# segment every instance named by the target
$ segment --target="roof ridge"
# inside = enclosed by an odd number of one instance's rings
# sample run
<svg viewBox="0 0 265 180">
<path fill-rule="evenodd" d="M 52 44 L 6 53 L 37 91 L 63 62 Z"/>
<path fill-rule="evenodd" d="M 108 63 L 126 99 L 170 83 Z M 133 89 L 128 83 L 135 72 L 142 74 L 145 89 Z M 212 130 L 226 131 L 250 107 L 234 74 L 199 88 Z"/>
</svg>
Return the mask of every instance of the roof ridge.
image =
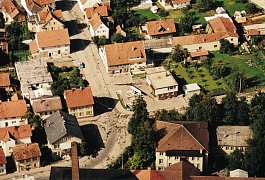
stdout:
<svg viewBox="0 0 265 180">
<path fill-rule="evenodd" d="M 195 138 L 193 134 L 183 125 L 183 126 L 186 130 L 198 143 L 206 150 L 206 148 L 196 139 L 198 138 Z"/>
</svg>

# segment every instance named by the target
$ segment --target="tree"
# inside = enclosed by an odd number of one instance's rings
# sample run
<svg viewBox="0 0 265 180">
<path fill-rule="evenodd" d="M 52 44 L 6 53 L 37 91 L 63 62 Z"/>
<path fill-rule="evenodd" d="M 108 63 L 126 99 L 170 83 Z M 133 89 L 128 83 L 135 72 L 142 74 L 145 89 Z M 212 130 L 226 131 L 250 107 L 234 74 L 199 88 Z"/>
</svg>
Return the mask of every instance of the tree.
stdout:
<svg viewBox="0 0 265 180">
<path fill-rule="evenodd" d="M 179 120 L 181 119 L 181 115 L 175 110 L 170 110 L 168 111 L 164 109 L 160 111 L 157 111 L 155 114 L 155 118 L 156 120 L 171 121 Z"/>
<path fill-rule="evenodd" d="M 158 11 L 158 15 L 161 17 L 165 18 L 165 17 L 169 16 L 169 13 L 165 10 L 160 8 Z"/>
<path fill-rule="evenodd" d="M 133 107 L 132 109 L 134 113 L 133 114 L 128 124 L 128 132 L 132 134 L 133 135 L 137 134 L 138 132 L 137 130 L 139 125 L 144 122 L 149 118 L 149 114 L 147 110 L 147 105 L 143 98 L 140 95 L 139 97 L 135 99 L 133 103 Z"/>
<path fill-rule="evenodd" d="M 225 53 L 230 54 L 232 54 L 234 51 L 234 45 L 229 42 L 229 41 L 225 39 L 221 39 L 220 42 L 221 46 L 220 47 L 220 53 L 225 54 Z"/>
<path fill-rule="evenodd" d="M 33 112 L 27 112 L 23 118 L 27 119 L 29 124 L 35 128 L 42 128 L 43 126 L 41 117 L 32 113 Z"/>
<path fill-rule="evenodd" d="M 261 11 L 262 10 L 258 8 L 255 4 L 251 3 L 249 3 L 246 7 L 246 11 L 249 15 L 250 14 L 256 13 Z"/>
<path fill-rule="evenodd" d="M 216 98 L 206 96 L 204 97 L 203 97 L 199 95 L 193 95 L 195 96 L 191 97 L 191 100 L 189 108 L 187 112 L 187 119 L 190 120 L 208 121 L 211 125 L 219 125 L 222 118 L 222 114 L 220 112 L 220 108 L 215 99 Z M 195 99 L 198 100 L 196 103 Z"/>
<path fill-rule="evenodd" d="M 79 146 L 80 147 L 79 150 L 80 150 L 80 154 L 83 156 L 87 155 L 87 151 L 88 149 L 87 144 L 84 140 Z"/>
<path fill-rule="evenodd" d="M 216 2 L 215 0 L 198 0 L 197 3 L 199 8 L 202 10 L 206 11 L 212 9 L 214 5 Z"/>
<path fill-rule="evenodd" d="M 208 67 L 210 74 L 214 77 L 212 78 L 216 80 L 222 78 L 230 74 L 231 70 L 231 68 L 226 66 L 222 64 L 213 64 L 209 67 Z"/>
<path fill-rule="evenodd" d="M 63 94 L 64 92 L 64 90 L 68 89 L 68 80 L 64 78 L 60 77 L 59 76 L 58 80 L 53 82 L 51 86 L 51 90 L 53 95 L 57 95 L 59 96 Z"/>
<path fill-rule="evenodd" d="M 174 51 L 173 49 L 172 60 L 177 62 L 181 62 L 185 60 L 187 58 L 188 54 L 187 50 L 183 50 L 180 45 L 176 45 L 178 46 L 175 46 Z"/>
<path fill-rule="evenodd" d="M 228 158 L 229 170 L 231 171 L 237 169 L 242 169 L 244 160 L 244 157 L 243 150 L 235 149 L 237 150 L 235 150 L 230 154 Z"/>
<path fill-rule="evenodd" d="M 179 35 L 184 35 L 185 33 L 189 33 L 193 31 L 192 26 L 193 25 L 196 23 L 196 20 L 193 12 L 187 12 L 189 13 L 185 13 L 184 17 L 181 18 L 179 23 L 178 26 L 179 31 Z"/>
<path fill-rule="evenodd" d="M 114 43 L 120 43 L 125 42 L 125 37 L 120 34 L 113 34 L 111 37 L 111 42 Z"/>
<path fill-rule="evenodd" d="M 243 89 L 247 88 L 247 79 L 244 74 L 245 73 L 241 72 L 236 68 L 235 67 L 232 71 L 232 73 L 228 75 L 225 79 L 227 83 L 233 91 L 238 92 L 239 92 L 239 93 L 243 91 Z"/>
</svg>

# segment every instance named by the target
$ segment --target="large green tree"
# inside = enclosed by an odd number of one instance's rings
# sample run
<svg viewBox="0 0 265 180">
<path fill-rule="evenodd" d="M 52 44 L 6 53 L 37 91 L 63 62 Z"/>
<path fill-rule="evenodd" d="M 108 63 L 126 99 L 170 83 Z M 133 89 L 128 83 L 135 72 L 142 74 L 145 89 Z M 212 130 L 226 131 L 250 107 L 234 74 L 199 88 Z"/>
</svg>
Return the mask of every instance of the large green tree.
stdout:
<svg viewBox="0 0 265 180">
<path fill-rule="evenodd" d="M 232 125 L 248 125 L 249 123 L 249 117 L 248 112 L 249 114 L 249 109 L 247 104 L 242 97 L 241 101 L 240 99 L 239 101 L 235 93 L 231 92 L 232 93 L 228 93 L 222 100 L 223 114 L 223 120 L 225 124 Z"/>
<path fill-rule="evenodd" d="M 188 54 L 187 50 L 184 50 L 180 45 L 176 45 L 173 51 L 172 56 L 172 60 L 177 62 L 181 62 L 185 60 L 187 58 Z"/>
<path fill-rule="evenodd" d="M 187 112 L 187 119 L 192 120 L 207 121 L 212 125 L 216 125 L 220 124 L 221 118 L 222 116 L 220 112 L 220 108 L 215 99 L 215 98 L 207 96 L 195 95 L 193 96 L 192 96 L 190 101 L 189 104 L 189 108 Z"/>
<path fill-rule="evenodd" d="M 242 169 L 244 161 L 244 157 L 243 150 L 236 149 L 236 150 L 231 153 L 228 158 L 229 170 Z"/>
<path fill-rule="evenodd" d="M 216 0 L 197 0 L 197 4 L 198 6 L 201 10 L 205 10 L 205 11 L 209 10 L 213 8 L 216 2 Z"/>
<path fill-rule="evenodd" d="M 196 18 L 194 13 L 192 12 L 188 12 L 186 13 L 185 13 L 184 17 L 181 18 L 179 23 L 178 26 L 178 31 L 179 35 L 184 35 L 186 33 L 190 33 L 194 30 L 192 30 L 192 24 L 193 26 L 196 22 Z"/>
</svg>

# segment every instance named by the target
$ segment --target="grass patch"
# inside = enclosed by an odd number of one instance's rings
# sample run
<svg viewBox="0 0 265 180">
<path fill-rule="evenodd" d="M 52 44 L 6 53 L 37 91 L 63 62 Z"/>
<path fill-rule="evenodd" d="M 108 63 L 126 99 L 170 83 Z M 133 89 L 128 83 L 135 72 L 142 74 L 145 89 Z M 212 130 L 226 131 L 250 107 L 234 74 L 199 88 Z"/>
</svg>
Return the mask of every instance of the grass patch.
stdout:
<svg viewBox="0 0 265 180">
<path fill-rule="evenodd" d="M 139 15 L 143 17 L 146 17 L 147 19 L 147 21 L 158 20 L 161 18 L 156 14 L 155 14 L 149 9 L 138 9 L 140 10 L 136 10 L 134 14 Z"/>
<path fill-rule="evenodd" d="M 225 66 L 238 69 L 239 71 L 245 74 L 247 78 L 252 79 L 260 83 L 257 84 L 259 85 L 265 85 L 265 61 L 260 52 L 254 52 L 251 54 L 237 55 L 233 56 L 226 54 L 222 54 L 218 52 L 214 52 L 213 63 L 223 63 Z M 252 63 L 248 63 L 248 61 L 250 62 Z"/>
<path fill-rule="evenodd" d="M 221 88 L 225 89 L 229 89 L 228 85 L 226 83 L 223 79 L 214 80 L 206 68 L 202 66 L 196 69 L 193 65 L 194 64 L 189 65 L 187 68 L 183 67 L 180 63 L 172 62 L 170 66 L 171 68 L 175 73 L 178 79 L 182 79 L 184 82 L 182 83 L 186 83 L 188 84 L 193 83 L 197 83 L 205 89 L 205 90 L 210 92 Z"/>
<path fill-rule="evenodd" d="M 249 3 L 245 3 L 235 2 L 235 0 L 223 0 L 223 7 L 232 17 L 235 11 L 239 11 L 246 10 L 246 6 L 247 7 Z"/>
</svg>

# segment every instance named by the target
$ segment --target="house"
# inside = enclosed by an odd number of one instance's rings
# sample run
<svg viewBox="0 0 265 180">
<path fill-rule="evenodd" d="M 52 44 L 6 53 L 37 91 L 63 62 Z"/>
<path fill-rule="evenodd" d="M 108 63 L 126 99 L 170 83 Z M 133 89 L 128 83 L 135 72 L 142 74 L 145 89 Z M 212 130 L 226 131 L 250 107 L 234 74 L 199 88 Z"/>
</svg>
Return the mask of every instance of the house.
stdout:
<svg viewBox="0 0 265 180">
<path fill-rule="evenodd" d="M 104 65 L 107 72 L 111 74 L 122 73 L 129 73 L 132 71 L 138 70 L 146 66 L 146 55 L 145 51 L 144 42 L 142 41 L 133 41 L 135 42 L 118 43 L 107 45 L 104 46 L 99 48 L 99 53 Z"/>
<path fill-rule="evenodd" d="M 142 26 L 141 27 L 140 29 L 142 33 L 143 33 L 147 40 L 148 39 L 156 39 L 172 37 L 176 31 L 175 22 L 174 24 L 174 19 L 162 19 L 164 20 L 152 21 L 146 22 L 146 24 Z"/>
<path fill-rule="evenodd" d="M 32 21 L 28 21 L 28 29 L 33 32 L 49 31 L 54 30 L 64 29 L 63 18 L 62 11 L 60 10 L 54 10 L 49 7 L 44 7 L 37 15 L 36 20 Z"/>
<path fill-rule="evenodd" d="M 224 38 L 236 46 L 237 46 L 239 42 L 238 41 L 239 36 L 237 33 L 237 29 L 233 22 L 231 18 L 219 17 L 209 20 L 206 28 L 206 32 L 209 33 L 222 33 L 222 32 L 226 33 Z"/>
<path fill-rule="evenodd" d="M 216 130 L 217 136 L 217 141 L 219 146 L 225 153 L 229 155 L 230 154 L 235 150 L 238 149 L 245 151 L 248 146 L 247 141 L 249 139 L 251 139 L 253 134 L 249 126 L 218 126 Z"/>
<path fill-rule="evenodd" d="M 199 95 L 201 90 L 200 86 L 196 83 L 191 83 L 193 84 L 188 84 L 183 86 L 183 90 L 185 94 L 185 96 L 191 97 L 195 94 L 198 94 Z"/>
<path fill-rule="evenodd" d="M 68 110 L 69 114 L 76 116 L 78 118 L 89 117 L 94 116 L 93 106 L 94 104 L 94 100 L 92 92 L 91 87 L 84 87 L 86 88 L 81 88 L 77 89 L 67 90 L 64 92 L 64 96 Z"/>
<path fill-rule="evenodd" d="M 107 9 L 110 9 L 110 0 L 77 0 L 77 2 L 79 6 L 81 11 L 84 15 L 85 18 L 85 9 L 91 7 L 92 7 L 96 4 L 98 3 L 99 4 L 105 5 L 109 8 Z"/>
<path fill-rule="evenodd" d="M 5 21 L 5 24 L 12 24 L 10 23 L 14 21 L 21 22 L 25 22 L 26 20 L 25 13 L 24 13 L 22 8 L 20 7 L 16 1 L 12 0 L 4 0 L 3 4 L 2 5 L 2 10 Z"/>
<path fill-rule="evenodd" d="M 66 29 L 62 29 L 47 31 L 37 32 L 35 35 L 35 40 L 31 41 L 29 44 L 30 51 L 33 58 L 45 58 L 49 57 L 52 58 L 57 57 L 61 57 L 65 55 L 69 55 L 70 53 L 70 40 L 68 32 L 68 31 L 67 27 Z"/>
<path fill-rule="evenodd" d="M 51 89 L 51 85 L 53 82 L 51 74 L 48 71 L 48 66 L 46 61 L 44 60 L 34 60 L 30 61 L 25 61 L 17 62 L 15 63 L 15 67 L 17 74 L 18 79 L 20 82 L 21 90 L 23 98 L 32 99 L 47 95 L 47 96 L 51 96 L 52 94 Z"/>
<path fill-rule="evenodd" d="M 21 3 L 23 7 L 26 11 L 28 15 L 28 17 L 33 16 L 33 17 L 37 15 L 37 13 L 41 11 L 42 9 L 46 7 L 51 7 L 49 8 L 55 9 L 55 4 L 57 0 L 21 0 Z"/>
<path fill-rule="evenodd" d="M 234 16 L 236 22 L 239 23 L 245 23 L 247 20 L 246 13 L 247 15 L 246 11 L 242 10 L 244 11 L 235 11 Z"/>
<path fill-rule="evenodd" d="M 188 6 L 189 5 L 190 5 L 191 0 L 160 0 L 158 1 L 166 10 L 171 9 L 180 9 Z"/>
<path fill-rule="evenodd" d="M 98 14 L 102 17 L 107 17 L 109 16 L 108 11 L 108 6 L 104 4 L 101 4 L 97 3 L 92 7 L 86 8 L 85 11 L 85 15 L 87 20 L 91 19 L 95 14 Z"/>
<path fill-rule="evenodd" d="M 242 24 L 244 32 L 244 34 L 247 40 L 249 40 L 254 36 L 265 35 L 265 23 L 261 22 L 249 21 L 247 22 Z"/>
<path fill-rule="evenodd" d="M 201 172 L 205 170 L 207 166 L 208 150 L 209 137 L 208 126 L 207 122 L 183 121 L 174 122 L 170 122 L 156 121 L 156 127 L 159 133 L 163 136 L 158 143 L 156 150 L 156 169 L 160 170 L 165 168 L 175 163 L 180 162 L 181 159 L 186 159 L 201 171 Z"/>
<path fill-rule="evenodd" d="M 6 174 L 6 166 L 7 162 L 4 152 L 2 148 L 0 148 L 0 175 Z"/>
<path fill-rule="evenodd" d="M 99 37 L 104 37 L 108 39 L 109 39 L 109 35 L 110 25 L 107 19 L 102 17 L 99 13 L 95 13 L 91 19 L 89 21 L 89 29 L 92 37 L 98 36 Z"/>
<path fill-rule="evenodd" d="M 17 126 L 28 124 L 27 119 L 23 118 L 25 115 L 27 111 L 27 107 L 26 102 L 25 100 L 19 100 L 15 101 L 12 101 L 0 102 L 0 127 L 4 127 Z"/>
<path fill-rule="evenodd" d="M 30 125 L 23 125 L 19 126 L 15 126 L 0 128 L 0 147 L 3 148 L 4 153 L 6 157 L 7 157 L 11 156 L 12 152 L 12 148 L 19 144 L 31 143 L 32 130 L 31 129 Z"/>
<path fill-rule="evenodd" d="M 209 55 L 209 52 L 206 50 L 198 50 L 200 51 L 195 51 L 190 53 L 189 56 L 191 61 L 201 62 L 203 60 L 207 59 Z"/>
<path fill-rule="evenodd" d="M 173 47 L 177 46 L 175 45 L 180 45 L 183 49 L 189 51 L 187 52 L 201 51 L 199 50 L 215 51 L 220 50 L 220 41 L 221 39 L 225 39 L 226 35 L 226 33 L 224 32 L 220 32 L 216 33 L 202 34 L 195 35 L 181 36 L 177 37 L 173 37 L 172 40 Z"/>
<path fill-rule="evenodd" d="M 158 53 L 172 53 L 173 47 L 172 39 L 170 38 L 164 38 L 160 39 L 156 39 L 146 40 L 144 42 L 145 50 L 146 48 L 147 52 L 151 52 L 149 51 L 151 50 L 153 54 Z"/>
<path fill-rule="evenodd" d="M 73 142 L 81 143 L 83 139 L 83 136 L 80 128 L 77 121 L 76 117 L 62 111 L 58 111 L 49 116 L 48 118 L 44 119 L 44 128 L 47 136 L 48 146 L 52 151 L 55 154 L 63 158 L 68 158 L 70 153 L 71 145 L 72 141 Z"/>
<path fill-rule="evenodd" d="M 178 84 L 174 78 L 169 71 L 167 71 L 162 67 L 154 67 L 156 68 L 151 68 L 145 69 L 146 76 L 146 80 L 148 84 L 152 89 L 153 90 L 153 94 L 156 98 L 160 100 L 169 98 L 174 97 L 176 97 L 178 93 Z"/>
<path fill-rule="evenodd" d="M 40 166 L 40 157 L 42 156 L 38 143 L 32 143 L 28 144 L 22 144 L 18 145 L 13 148 L 12 149 L 13 153 L 12 154 L 16 167 L 17 172 L 19 172 L 36 168 L 39 168 Z"/>
<path fill-rule="evenodd" d="M 52 114 L 58 110 L 63 110 L 61 100 L 59 96 L 53 96 L 51 97 L 42 97 L 35 99 L 31 100 L 31 102 L 32 108 L 34 113 L 41 116 L 43 119 Z"/>
<path fill-rule="evenodd" d="M 0 73 L 0 88 L 2 88 L 6 90 L 7 91 L 12 91 L 11 83 L 10 81 L 10 77 L 9 73 Z"/>
<path fill-rule="evenodd" d="M 125 37 L 126 37 L 126 32 L 122 29 L 120 25 L 119 24 L 116 28 L 115 34 L 119 34 Z"/>
</svg>

